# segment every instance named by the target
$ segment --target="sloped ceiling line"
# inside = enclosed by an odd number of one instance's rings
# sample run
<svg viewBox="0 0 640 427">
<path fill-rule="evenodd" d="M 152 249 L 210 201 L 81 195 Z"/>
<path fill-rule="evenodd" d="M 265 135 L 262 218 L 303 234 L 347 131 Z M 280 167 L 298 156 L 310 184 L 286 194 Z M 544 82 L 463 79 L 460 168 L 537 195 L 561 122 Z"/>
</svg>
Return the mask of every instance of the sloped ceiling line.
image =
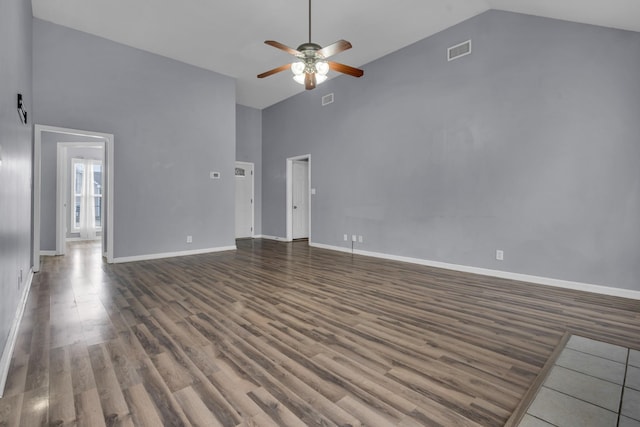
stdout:
<svg viewBox="0 0 640 427">
<path fill-rule="evenodd" d="M 257 80 L 256 74 L 286 63 L 290 58 L 263 45 L 263 40 L 274 39 L 295 47 L 306 40 L 307 22 L 307 2 L 300 0 L 185 1 L 161 0 L 66 0 L 62 1 L 32 0 L 33 17 L 85 32 L 236 78 L 237 103 L 256 108 L 264 108 L 305 90 L 284 73 L 269 80 Z M 339 55 L 336 60 L 359 67 L 381 57 L 490 9 L 497 9 L 635 31 L 640 31 L 640 0 L 403 0 L 393 1 L 371 0 L 324 0 L 314 5 L 313 17 L 314 41 L 324 46 L 342 38 L 351 41 L 354 48 Z"/>
</svg>

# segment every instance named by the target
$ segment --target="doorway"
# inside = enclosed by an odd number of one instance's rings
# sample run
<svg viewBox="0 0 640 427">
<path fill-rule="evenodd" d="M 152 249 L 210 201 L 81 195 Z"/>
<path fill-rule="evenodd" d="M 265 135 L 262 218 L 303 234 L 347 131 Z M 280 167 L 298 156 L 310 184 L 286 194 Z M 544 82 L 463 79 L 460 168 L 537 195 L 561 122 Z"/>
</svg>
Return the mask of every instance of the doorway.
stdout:
<svg viewBox="0 0 640 427">
<path fill-rule="evenodd" d="M 103 225 L 105 216 L 104 172 L 105 142 L 57 142 L 56 223 L 56 255 L 66 255 L 66 242 L 76 240 L 102 240 Z M 103 254 L 107 252 L 103 246 Z"/>
<path fill-rule="evenodd" d="M 252 238 L 254 233 L 254 164 L 246 162 L 235 162 L 235 239 L 248 238 Z"/>
<path fill-rule="evenodd" d="M 113 163 L 114 153 L 114 135 L 103 133 L 35 124 L 34 129 L 33 201 L 32 263 L 34 273 L 40 270 L 40 250 L 42 180 L 42 146 L 43 134 L 47 132 L 73 137 L 71 139 L 84 138 L 91 140 L 101 139 L 104 149 L 103 171 L 101 169 L 103 185 L 101 191 L 102 200 L 100 209 L 102 214 L 102 251 L 109 263 L 113 263 L 114 231 L 114 208 L 113 204 L 114 196 L 114 167 Z M 56 229 L 58 229 L 58 223 L 62 221 L 60 217 L 60 207 L 56 204 Z M 58 251 L 58 232 L 56 231 L 56 251 Z"/>
<path fill-rule="evenodd" d="M 287 240 L 290 241 L 298 239 L 309 239 L 311 234 L 311 202 L 310 198 L 311 190 L 311 156 L 309 155 L 287 158 Z"/>
</svg>

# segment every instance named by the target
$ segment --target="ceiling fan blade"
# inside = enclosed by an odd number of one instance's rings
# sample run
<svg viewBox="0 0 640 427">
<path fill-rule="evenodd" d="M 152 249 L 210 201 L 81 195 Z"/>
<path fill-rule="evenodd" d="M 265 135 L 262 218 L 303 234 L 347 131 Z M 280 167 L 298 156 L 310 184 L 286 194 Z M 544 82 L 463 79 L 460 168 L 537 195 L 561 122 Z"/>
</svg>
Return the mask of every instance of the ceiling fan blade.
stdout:
<svg viewBox="0 0 640 427">
<path fill-rule="evenodd" d="M 352 48 L 351 43 L 345 40 L 340 40 L 336 42 L 321 49 L 316 52 L 316 54 L 324 58 L 327 58 L 349 49 Z"/>
<path fill-rule="evenodd" d="M 315 73 L 306 73 L 305 76 L 305 89 L 307 90 L 311 90 L 315 88 L 316 86 L 316 78 Z"/>
<path fill-rule="evenodd" d="M 290 63 L 284 65 L 265 72 L 258 75 L 257 77 L 260 78 L 264 78 L 272 75 L 277 73 L 291 68 L 291 64 Z"/>
<path fill-rule="evenodd" d="M 297 50 L 283 44 L 276 41 L 270 40 L 266 40 L 265 43 L 266 44 L 284 51 L 292 55 L 297 56 L 301 55 L 301 53 Z"/>
<path fill-rule="evenodd" d="M 329 66 L 332 70 L 353 76 L 354 77 L 360 77 L 364 74 L 363 70 L 353 67 L 332 61 L 328 61 Z"/>
</svg>

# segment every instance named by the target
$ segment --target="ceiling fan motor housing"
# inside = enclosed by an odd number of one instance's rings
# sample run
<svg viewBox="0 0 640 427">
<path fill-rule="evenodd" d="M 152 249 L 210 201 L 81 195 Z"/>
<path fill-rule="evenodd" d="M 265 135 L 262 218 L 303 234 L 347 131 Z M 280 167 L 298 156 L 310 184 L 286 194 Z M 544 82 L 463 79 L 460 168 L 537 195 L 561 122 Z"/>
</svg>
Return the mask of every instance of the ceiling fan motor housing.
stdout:
<svg viewBox="0 0 640 427">
<path fill-rule="evenodd" d="M 322 47 L 318 44 L 309 42 L 301 44 L 297 49 L 300 53 L 299 57 L 305 65 L 305 69 L 304 72 L 313 74 L 317 71 L 316 66 L 316 62 L 324 60 L 323 56 L 317 53 Z"/>
<path fill-rule="evenodd" d="M 309 42 L 310 43 L 303 43 L 296 49 L 306 55 L 311 54 L 315 55 L 315 52 L 323 48 L 318 44 Z"/>
</svg>

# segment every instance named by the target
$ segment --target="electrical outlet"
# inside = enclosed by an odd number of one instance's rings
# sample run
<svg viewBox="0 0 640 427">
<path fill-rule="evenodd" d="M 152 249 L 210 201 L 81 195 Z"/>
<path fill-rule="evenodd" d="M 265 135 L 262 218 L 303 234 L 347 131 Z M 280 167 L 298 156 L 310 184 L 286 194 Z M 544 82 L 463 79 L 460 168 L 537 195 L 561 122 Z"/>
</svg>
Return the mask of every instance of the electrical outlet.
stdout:
<svg viewBox="0 0 640 427">
<path fill-rule="evenodd" d="M 352 237 L 352 242 L 357 242 L 357 235 L 353 234 Z"/>
<path fill-rule="evenodd" d="M 348 236 L 349 235 L 345 234 L 343 236 L 344 241 L 348 241 Z"/>
<path fill-rule="evenodd" d="M 502 250 L 496 250 L 496 260 L 500 260 L 500 261 L 504 260 L 504 251 Z"/>
<path fill-rule="evenodd" d="M 363 243 L 363 236 L 361 235 L 358 236 L 358 241 L 359 243 Z"/>
<path fill-rule="evenodd" d="M 186 242 L 188 243 L 192 243 L 193 239 L 194 238 L 190 235 L 187 235 Z"/>
</svg>

